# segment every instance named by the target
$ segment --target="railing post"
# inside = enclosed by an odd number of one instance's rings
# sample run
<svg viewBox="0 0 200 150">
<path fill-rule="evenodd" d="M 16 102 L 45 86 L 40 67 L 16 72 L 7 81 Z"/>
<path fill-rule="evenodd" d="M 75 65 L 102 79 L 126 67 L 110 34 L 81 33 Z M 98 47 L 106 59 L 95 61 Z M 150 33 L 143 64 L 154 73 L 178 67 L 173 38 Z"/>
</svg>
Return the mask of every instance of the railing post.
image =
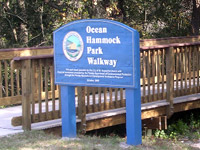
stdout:
<svg viewBox="0 0 200 150">
<path fill-rule="evenodd" d="M 29 59 L 27 60 L 23 60 L 22 63 L 22 126 L 23 130 L 31 130 L 31 112 L 30 108 L 31 109 L 30 105 L 31 93 L 31 60 Z"/>
<path fill-rule="evenodd" d="M 84 134 L 86 133 L 86 113 L 85 98 L 85 87 L 77 87 L 78 99 L 78 117 L 81 121 L 79 128 L 81 133 Z"/>
<path fill-rule="evenodd" d="M 167 108 L 167 116 L 168 118 L 172 115 L 174 110 L 172 109 L 174 109 L 173 104 L 174 83 L 174 64 L 175 66 L 174 61 L 174 51 L 173 47 L 170 47 L 166 49 L 166 76 L 167 92 L 167 102 L 169 102 L 169 106 Z"/>
</svg>

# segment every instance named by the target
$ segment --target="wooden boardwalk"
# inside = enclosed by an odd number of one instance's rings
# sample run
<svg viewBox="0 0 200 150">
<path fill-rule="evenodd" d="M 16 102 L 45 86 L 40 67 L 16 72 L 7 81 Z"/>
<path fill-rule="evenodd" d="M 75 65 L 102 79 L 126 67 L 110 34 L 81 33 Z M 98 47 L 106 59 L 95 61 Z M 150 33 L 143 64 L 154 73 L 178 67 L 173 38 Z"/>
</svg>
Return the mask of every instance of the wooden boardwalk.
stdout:
<svg viewBox="0 0 200 150">
<path fill-rule="evenodd" d="M 140 59 L 141 63 L 140 74 L 141 87 L 142 119 L 145 120 L 149 118 L 165 116 L 170 117 L 173 113 L 198 108 L 200 108 L 199 98 L 200 88 L 200 43 L 199 41 L 200 36 L 195 37 L 195 41 L 191 36 L 184 39 L 188 41 L 187 43 L 177 43 L 166 45 L 163 44 L 173 43 L 176 38 L 162 40 L 153 40 L 154 45 L 160 43 L 164 45 L 159 45 L 147 47 L 150 43 L 150 40 L 140 48 Z M 61 105 L 59 87 L 54 84 L 54 72 L 53 51 L 53 47 L 45 47 L 41 48 L 8 49 L 0 51 L 0 106 L 5 106 L 22 104 L 21 113 L 17 115 L 13 115 L 14 118 L 9 120 L 15 126 L 19 126 L 23 125 L 23 129 L 29 130 L 35 128 L 33 126 L 42 122 L 54 122 L 56 126 L 61 124 L 59 121 L 61 117 Z M 76 96 L 77 94 L 76 104 L 77 122 L 81 128 L 81 130 L 88 131 L 118 124 L 125 123 L 125 109 L 126 97 L 124 89 L 114 88 L 108 88 L 104 87 L 100 88 L 86 87 L 77 87 Z M 176 41 L 183 41 L 183 38 L 177 38 Z"/>
</svg>

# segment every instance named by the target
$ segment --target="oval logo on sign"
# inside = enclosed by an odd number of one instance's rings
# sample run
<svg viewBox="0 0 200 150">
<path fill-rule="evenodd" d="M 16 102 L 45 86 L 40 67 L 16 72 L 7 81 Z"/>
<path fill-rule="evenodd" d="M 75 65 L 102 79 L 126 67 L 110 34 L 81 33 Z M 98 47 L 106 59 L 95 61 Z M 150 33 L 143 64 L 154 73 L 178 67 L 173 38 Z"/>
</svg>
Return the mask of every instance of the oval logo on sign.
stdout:
<svg viewBox="0 0 200 150">
<path fill-rule="evenodd" d="M 67 59 L 69 59 L 71 61 L 76 61 L 80 59 L 83 53 L 83 41 L 81 37 L 77 32 L 73 31 L 69 32 L 65 35 L 63 42 L 63 51 Z"/>
</svg>

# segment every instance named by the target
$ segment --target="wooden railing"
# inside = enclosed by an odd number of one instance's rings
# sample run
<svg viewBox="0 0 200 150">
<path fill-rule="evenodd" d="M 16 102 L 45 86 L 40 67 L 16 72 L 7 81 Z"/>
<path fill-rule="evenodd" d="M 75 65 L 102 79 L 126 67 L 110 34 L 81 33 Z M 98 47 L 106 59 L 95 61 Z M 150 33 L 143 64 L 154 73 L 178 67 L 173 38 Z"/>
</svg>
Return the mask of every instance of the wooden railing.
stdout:
<svg viewBox="0 0 200 150">
<path fill-rule="evenodd" d="M 174 54 L 175 60 L 174 65 L 175 63 L 174 72 L 175 72 L 174 77 L 175 82 L 174 95 L 176 97 L 184 95 L 188 95 L 196 93 L 199 93 L 199 79 L 200 73 L 199 75 L 200 63 L 200 48 L 199 43 L 195 43 L 191 44 L 187 43 L 189 44 L 181 44 L 176 46 L 175 44 L 174 49 Z"/>
<path fill-rule="evenodd" d="M 150 39 L 146 39 L 140 40 L 140 46 L 148 46 L 163 45 L 177 43 L 192 43 L 199 42 L 200 40 L 200 36 L 185 36 L 181 37 L 170 37 L 164 38 Z"/>
<path fill-rule="evenodd" d="M 22 110 L 23 108 L 22 115 L 22 119 L 20 116 L 17 120 L 20 124 L 22 123 L 25 129 L 30 129 L 31 127 L 31 123 L 39 122 L 44 121 L 60 118 L 61 116 L 61 105 L 60 100 L 56 100 L 56 98 L 59 98 L 59 87 L 54 84 L 54 72 L 53 59 L 52 55 L 42 55 L 38 56 L 16 57 L 12 60 L 15 61 L 12 65 L 13 68 L 21 69 L 22 75 Z"/>
<path fill-rule="evenodd" d="M 200 89 L 199 84 L 199 79 L 200 47 L 200 42 L 196 43 L 174 44 L 151 47 L 141 47 L 140 53 L 141 59 L 141 87 L 142 103 L 147 103 L 166 99 L 169 103 L 166 113 L 169 116 L 173 114 L 173 98 L 175 97 L 187 95 L 199 92 Z M 40 55 L 42 56 L 30 57 L 18 57 L 14 58 L 14 68 L 21 68 L 22 76 L 22 91 L 23 113 L 22 117 L 17 117 L 13 119 L 13 125 L 23 125 L 24 129 L 30 129 L 30 123 L 37 122 L 61 118 L 61 112 L 60 99 L 55 97 L 59 97 L 58 90 L 60 88 L 54 85 L 53 64 L 53 55 Z M 86 114 L 112 109 L 123 107 L 125 107 L 125 98 L 124 89 L 100 87 L 99 88 L 89 87 L 78 87 L 76 95 L 78 96 L 76 101 L 77 107 L 76 109 L 78 118 L 81 120 L 81 128 L 83 131 L 86 124 Z M 44 91 L 44 100 L 40 97 Z"/>
<path fill-rule="evenodd" d="M 8 49 L 4 49 L 0 50 L 0 106 L 7 106 L 12 105 L 21 104 L 21 99 L 22 99 L 21 95 L 22 91 L 21 82 L 21 70 L 19 69 L 12 69 L 10 65 L 11 60 L 15 57 L 33 56 L 37 56 L 47 54 L 53 54 L 53 48 L 51 47 L 44 47 L 40 48 L 28 48 Z M 43 92 L 42 99 L 45 99 L 43 98 L 44 93 Z"/>
<path fill-rule="evenodd" d="M 22 75 L 22 105 L 23 109 L 22 113 L 22 117 L 15 117 L 12 121 L 14 126 L 22 124 L 24 129 L 31 129 L 31 123 L 40 122 L 60 118 L 61 116 L 61 104 L 60 99 L 55 97 L 59 97 L 58 91 L 59 87 L 54 85 L 54 76 L 53 55 L 40 55 L 42 56 L 22 57 L 15 57 L 13 60 L 13 68 L 21 69 Z M 109 88 L 79 87 L 75 89 L 77 98 L 76 103 L 76 110 L 78 117 L 82 120 L 81 123 L 83 123 L 85 118 L 82 116 L 90 113 L 97 112 L 105 110 L 113 109 L 125 106 L 125 100 L 124 93 L 123 89 L 115 88 L 116 89 Z M 41 95 L 43 91 L 45 99 L 42 101 Z"/>
<path fill-rule="evenodd" d="M 53 56 L 53 50 L 51 46 L 47 48 L 40 48 L 13 50 L 4 50 L 0 51 L 0 106 L 2 105 L 23 104 L 23 112 L 22 117 L 17 117 L 13 118 L 12 123 L 14 125 L 23 125 L 23 129 L 30 129 L 31 123 L 38 122 L 60 118 L 61 116 L 61 105 L 59 97 L 59 87 L 54 85 Z M 197 93 L 200 91 L 199 83 L 200 69 L 199 65 L 200 63 L 200 42 L 194 43 L 174 44 L 146 47 L 141 47 L 140 51 L 141 63 L 141 96 L 142 103 L 147 103 L 166 99 L 170 104 L 166 113 L 169 117 L 173 112 L 173 98 L 186 95 Z M 76 109 L 78 118 L 81 119 L 81 129 L 84 129 L 86 122 L 85 118 L 86 114 L 117 108 L 125 107 L 125 95 L 124 89 L 100 87 L 99 88 L 87 87 L 78 87 L 76 90 Z M 14 58 L 13 68 L 11 67 L 10 62 Z"/>
<path fill-rule="evenodd" d="M 10 61 L 15 57 L 33 56 L 46 55 L 53 54 L 53 47 L 40 47 L 38 48 L 22 48 L 14 49 L 16 48 L 10 49 L 0 49 L 0 106 L 6 106 L 10 105 L 21 104 L 21 95 L 22 91 L 21 82 L 21 71 L 17 69 L 12 70 L 10 66 Z M 157 79 L 159 84 L 162 80 L 162 83 L 166 81 L 166 72 L 164 64 L 159 64 L 163 67 L 158 67 L 158 63 L 162 63 L 163 57 L 165 60 L 165 53 L 164 49 L 160 48 L 161 49 L 155 48 L 155 52 L 151 47 L 148 52 L 148 47 L 145 48 L 142 48 L 143 54 L 141 51 L 141 60 L 145 62 L 141 64 L 141 75 L 143 75 L 147 77 L 143 79 L 141 77 L 141 83 L 147 85 L 147 83 L 151 83 L 155 82 L 155 85 L 159 86 L 157 83 Z M 170 38 L 150 39 L 140 40 L 140 45 L 143 46 L 161 45 L 165 44 L 174 43 L 186 43 L 184 42 L 192 43 L 196 42 L 200 40 L 200 36 L 192 36 L 188 37 L 174 37 Z M 152 99 L 164 99 L 166 96 L 166 92 L 165 94 L 162 90 L 164 89 L 163 86 L 161 90 L 162 91 L 158 91 L 157 95 L 154 94 L 155 97 L 149 96 L 148 97 L 150 90 L 145 89 L 148 91 L 143 91 L 143 95 L 147 96 L 142 98 L 144 103 L 145 102 L 152 101 Z M 148 70 L 150 69 L 156 69 L 156 70 L 155 74 L 150 75 Z M 155 67 L 150 68 L 150 66 L 148 66 L 148 61 Z M 44 91 L 41 95 L 43 100 L 44 98 Z M 181 76 L 181 72 L 179 72 L 179 80 Z M 158 77 L 157 74 L 161 74 Z M 148 77 L 148 76 L 153 76 L 149 78 Z M 155 75 L 155 78 L 152 77 Z M 165 84 L 161 84 L 159 85 L 163 85 Z M 151 87 L 147 87 L 148 89 Z"/>
</svg>

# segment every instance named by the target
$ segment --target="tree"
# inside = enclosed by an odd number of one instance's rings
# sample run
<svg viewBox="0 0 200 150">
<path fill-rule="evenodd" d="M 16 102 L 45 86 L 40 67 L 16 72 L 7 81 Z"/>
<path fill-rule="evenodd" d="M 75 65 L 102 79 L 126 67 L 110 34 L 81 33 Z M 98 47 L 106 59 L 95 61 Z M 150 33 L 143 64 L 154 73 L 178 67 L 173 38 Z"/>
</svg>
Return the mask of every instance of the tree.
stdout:
<svg viewBox="0 0 200 150">
<path fill-rule="evenodd" d="M 192 8 L 192 21 L 191 19 L 192 33 L 194 35 L 198 35 L 199 34 L 200 20 L 200 1 L 198 0 L 192 0 L 192 5 L 193 3 Z"/>
<path fill-rule="evenodd" d="M 28 36 L 27 21 L 27 16 L 26 7 L 25 0 L 18 0 L 18 5 L 20 13 L 20 15 L 19 13 L 21 19 L 20 24 L 20 28 L 19 35 L 20 43 L 23 44 L 23 47 L 27 47 L 28 45 Z"/>
<path fill-rule="evenodd" d="M 63 25 L 71 21 L 79 19 L 97 18 L 112 19 L 124 23 L 138 30 L 140 33 L 141 38 L 151 38 L 175 36 L 195 35 L 199 34 L 200 18 L 200 0 L 169 0 L 165 1 L 161 0 L 148 0 L 150 1 L 142 0 L 89 0 L 20 0 L 0 0 L 0 47 L 17 47 L 53 45 L 52 39 L 53 31 Z"/>
</svg>

